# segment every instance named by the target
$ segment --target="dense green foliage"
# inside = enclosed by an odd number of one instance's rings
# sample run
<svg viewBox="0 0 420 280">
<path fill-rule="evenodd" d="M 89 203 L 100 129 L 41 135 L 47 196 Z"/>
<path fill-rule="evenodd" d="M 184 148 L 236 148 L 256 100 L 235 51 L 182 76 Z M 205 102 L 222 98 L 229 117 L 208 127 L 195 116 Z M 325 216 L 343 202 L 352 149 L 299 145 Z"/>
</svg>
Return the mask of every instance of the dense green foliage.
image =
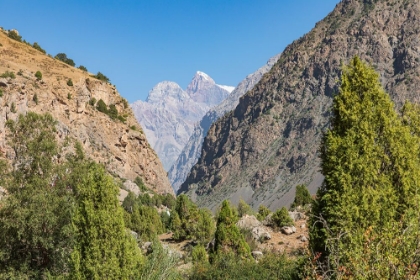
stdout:
<svg viewBox="0 0 420 280">
<path fill-rule="evenodd" d="M 402 119 L 394 110 L 392 101 L 382 88 L 378 76 L 373 69 L 362 62 L 356 57 L 343 69 L 340 92 L 334 99 L 330 129 L 324 135 L 321 147 L 322 173 L 325 177 L 324 183 L 318 192 L 310 224 L 315 226 L 310 229 L 310 245 L 315 257 L 318 261 L 316 268 L 319 272 L 335 278 L 342 277 L 364 279 L 385 279 L 408 278 L 419 273 L 417 269 L 420 256 L 417 248 L 420 240 L 419 213 L 419 193 L 420 171 L 418 126 L 409 124 L 416 124 L 419 117 L 414 114 L 415 110 L 407 105 Z"/>
<path fill-rule="evenodd" d="M 32 46 L 33 48 L 43 53 L 44 54 L 46 54 L 46 51 L 36 42 L 34 42 Z"/>
<path fill-rule="evenodd" d="M 15 79 L 16 77 L 14 72 L 10 71 L 5 71 L 4 73 L 0 75 L 1 78 L 10 78 Z"/>
<path fill-rule="evenodd" d="M 177 280 L 184 279 L 180 274 L 178 270 L 179 258 L 176 254 L 170 253 L 166 248 L 165 250 L 159 242 L 155 241 L 152 246 L 152 252 L 147 257 L 145 264 L 143 265 L 140 277 L 137 279 L 152 280 Z"/>
<path fill-rule="evenodd" d="M 283 207 L 274 212 L 272 216 L 272 220 L 275 226 L 280 228 L 286 226 L 290 226 L 294 225 L 294 221 L 293 220 L 290 216 L 287 209 L 284 207 Z"/>
<path fill-rule="evenodd" d="M 280 279 L 284 280 L 291 279 L 301 279 L 298 273 L 299 261 L 290 260 L 284 255 L 276 255 L 272 253 L 268 253 L 256 263 L 255 260 L 245 260 L 233 254 L 225 254 L 221 256 L 212 263 L 204 261 L 195 263 L 191 272 L 189 279 L 203 280 L 232 279 L 259 279 L 276 280 Z"/>
<path fill-rule="evenodd" d="M 82 65 L 81 65 L 77 68 L 79 69 L 86 72 L 88 71 L 86 67 Z"/>
<path fill-rule="evenodd" d="M 71 262 L 73 270 L 71 274 L 73 279 L 127 279 L 138 275 L 141 263 L 141 256 L 139 248 L 136 248 L 136 243 L 126 230 L 123 218 L 123 213 L 117 198 L 118 190 L 111 177 L 106 174 L 103 167 L 91 162 L 87 162 L 80 166 L 78 169 L 75 187 L 76 208 L 72 223 L 74 230 L 75 246 L 71 255 Z"/>
<path fill-rule="evenodd" d="M 257 217 L 258 220 L 262 221 L 272 212 L 264 205 L 260 205 L 258 210 Z"/>
<path fill-rule="evenodd" d="M 170 223 L 174 239 L 179 240 L 192 239 L 202 244 L 209 241 L 213 235 L 215 230 L 215 224 L 210 211 L 204 209 L 200 209 L 185 195 L 181 195 L 177 197 L 175 208 L 171 215 L 171 223 Z"/>
<path fill-rule="evenodd" d="M 238 204 L 237 210 L 238 212 L 238 216 L 241 217 L 245 215 L 253 215 L 254 213 L 254 212 L 250 206 L 243 200 L 241 198 Z"/>
<path fill-rule="evenodd" d="M 222 206 L 218 216 L 217 222 L 217 226 L 215 234 L 215 238 L 214 253 L 213 260 L 221 257 L 227 254 L 233 254 L 241 258 L 246 259 L 251 259 L 250 249 L 248 245 L 245 241 L 239 229 L 236 225 L 238 218 L 229 201 L 225 200 L 222 202 Z"/>
<path fill-rule="evenodd" d="M 53 164 L 53 159 L 58 157 L 59 150 L 55 141 L 55 122 L 50 115 L 40 115 L 29 113 L 25 116 L 20 115 L 16 122 L 12 121 L 7 121 L 9 143 L 14 152 L 14 159 L 12 163 L 12 169 L 9 174 L 4 174 L 5 167 L 2 163 L 2 184 L 7 190 L 8 194 L 7 198 L 1 201 L 0 210 L 0 278 L 4 279 L 8 277 L 20 279 L 33 278 L 38 278 L 44 275 L 58 275 L 69 270 L 67 263 L 72 244 L 70 218 L 73 200 L 66 189 L 67 182 L 65 173 L 61 166 Z"/>
<path fill-rule="evenodd" d="M 13 30 L 9 30 L 11 31 L 8 31 L 8 37 L 12 39 L 17 41 L 22 42 L 22 36 L 18 35 L 19 34 L 15 31 Z"/>
<path fill-rule="evenodd" d="M 126 232 L 121 208 L 116 197 L 118 190 L 111 177 L 106 175 L 103 167 L 92 162 L 86 161 L 80 144 L 75 144 L 75 154 L 69 154 L 63 162 L 62 147 L 56 143 L 56 121 L 49 115 L 40 115 L 29 112 L 26 116 L 20 115 L 17 121 L 7 121 L 9 144 L 15 154 L 9 168 L 4 161 L 0 161 L 0 183 L 7 191 L 7 196 L 0 201 L 0 279 L 45 279 L 49 278 L 102 279 L 109 276 L 113 279 L 126 279 L 140 273 L 141 256 L 139 249 L 130 235 Z"/>
<path fill-rule="evenodd" d="M 100 72 L 97 73 L 97 74 L 93 76 L 93 77 L 97 79 L 108 83 L 110 82 L 109 78 Z"/>
<path fill-rule="evenodd" d="M 294 209 L 298 207 L 299 206 L 304 206 L 312 203 L 313 200 L 309 191 L 305 185 L 300 185 L 296 186 L 296 191 L 295 198 L 291 206 L 291 209 Z"/>
<path fill-rule="evenodd" d="M 38 70 L 35 74 L 35 76 L 37 79 L 38 80 L 42 80 L 42 73 L 39 71 Z"/>
<path fill-rule="evenodd" d="M 125 121 L 126 123 L 126 117 L 122 115 L 119 114 L 117 109 L 116 108 L 115 104 L 111 104 L 108 109 L 108 107 L 105 102 L 101 99 L 96 103 L 96 108 L 96 109 L 101 112 L 107 114 L 111 119 L 115 120 L 117 119 L 124 123 Z M 93 104 L 95 104 L 94 102 L 90 102 L 91 106 Z M 92 98 L 91 101 L 93 101 Z"/>
<path fill-rule="evenodd" d="M 59 60 L 69 65 L 74 67 L 75 66 L 75 62 L 72 59 L 68 58 L 66 54 L 64 53 L 58 53 L 54 58 Z"/>
</svg>

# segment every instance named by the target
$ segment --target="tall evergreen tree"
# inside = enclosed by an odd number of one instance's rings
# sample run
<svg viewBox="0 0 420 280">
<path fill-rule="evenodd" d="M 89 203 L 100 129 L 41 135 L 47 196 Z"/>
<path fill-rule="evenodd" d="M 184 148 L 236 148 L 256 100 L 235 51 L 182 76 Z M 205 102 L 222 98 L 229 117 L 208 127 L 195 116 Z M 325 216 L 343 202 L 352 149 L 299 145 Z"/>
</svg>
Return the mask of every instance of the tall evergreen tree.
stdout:
<svg viewBox="0 0 420 280">
<path fill-rule="evenodd" d="M 132 279 L 138 276 L 140 272 L 141 257 L 139 249 L 134 240 L 126 231 L 123 218 L 123 213 L 117 198 L 118 190 L 111 177 L 107 175 L 103 167 L 93 162 L 89 162 L 80 166 L 77 178 L 75 178 L 75 193 L 77 204 L 75 213 L 73 219 L 73 223 L 75 234 L 75 246 L 71 256 L 72 269 L 72 279 Z"/>
<path fill-rule="evenodd" d="M 343 69 L 340 92 L 333 100 L 331 127 L 324 135 L 321 146 L 322 173 L 325 177 L 324 183 L 318 192 L 310 224 L 315 225 L 310 231 L 311 249 L 316 253 L 322 254 L 319 260 L 323 260 L 324 269 L 335 271 L 335 277 L 346 275 L 346 277 L 369 279 L 402 278 L 410 274 L 418 264 L 420 255 L 417 251 L 419 240 L 419 188 L 420 176 L 419 153 L 419 138 L 412 134 L 409 127 L 403 124 L 402 120 L 395 111 L 393 103 L 381 87 L 378 76 L 373 69 L 356 57 Z"/>
<path fill-rule="evenodd" d="M 246 242 L 239 229 L 236 225 L 238 218 L 235 212 L 228 201 L 224 199 L 217 221 L 217 226 L 215 236 L 215 247 L 214 249 L 216 256 L 222 254 L 233 254 L 239 257 L 244 258 L 251 258 L 249 245 Z"/>
<path fill-rule="evenodd" d="M 11 172 L 2 183 L 7 191 L 7 196 L 1 201 L 0 208 L 0 279 L 13 279 L 40 278 L 50 275 L 54 276 L 66 274 L 68 270 L 67 261 L 72 246 L 71 231 L 71 221 L 72 197 L 67 189 L 65 168 L 53 162 L 58 156 L 58 150 L 55 138 L 56 128 L 56 123 L 50 114 L 40 115 L 33 113 L 29 113 L 25 116 L 20 114 L 17 121 L 7 121 L 9 144 L 14 152 L 14 157 L 11 163 Z M 4 165 L 0 169 L 5 170 Z"/>
</svg>

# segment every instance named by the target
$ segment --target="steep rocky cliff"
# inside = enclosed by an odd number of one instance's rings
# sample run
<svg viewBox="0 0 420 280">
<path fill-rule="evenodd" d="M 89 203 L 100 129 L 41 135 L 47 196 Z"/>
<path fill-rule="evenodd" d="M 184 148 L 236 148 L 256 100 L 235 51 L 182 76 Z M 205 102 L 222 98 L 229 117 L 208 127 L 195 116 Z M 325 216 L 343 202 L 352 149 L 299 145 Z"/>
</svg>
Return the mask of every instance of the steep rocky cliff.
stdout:
<svg viewBox="0 0 420 280">
<path fill-rule="evenodd" d="M 329 121 L 329 113 L 332 97 L 338 90 L 338 81 L 340 74 L 340 65 L 356 55 L 374 66 L 381 76 L 381 82 L 398 107 L 406 100 L 420 102 L 420 2 L 416 0 L 392 0 L 384 1 L 362 0 L 342 0 L 326 18 L 317 24 L 313 30 L 287 47 L 276 64 L 260 81 L 253 89 L 241 98 L 239 104 L 234 110 L 212 125 L 205 140 L 199 161 L 193 168 L 186 181 L 181 187 L 180 192 L 187 192 L 199 205 L 214 208 L 224 199 L 228 198 L 236 202 L 241 198 L 252 204 L 255 209 L 260 204 L 268 205 L 271 209 L 290 204 L 293 199 L 295 186 L 302 183 L 307 184 L 313 194 L 322 181 L 322 177 L 319 171 L 318 149 L 322 133 L 328 127 Z"/>
<path fill-rule="evenodd" d="M 24 114 L 29 111 L 40 113 L 50 113 L 58 122 L 58 130 L 57 137 L 60 142 L 64 143 L 76 140 L 81 143 L 87 156 L 98 162 L 103 163 L 109 172 L 115 176 L 127 179 L 134 180 L 138 175 L 142 178 L 147 187 L 161 193 L 174 193 L 165 172 L 155 152 L 151 149 L 141 128 L 135 118 L 125 99 L 121 98 L 114 85 L 95 79 L 88 73 L 70 66 L 46 55 L 28 45 L 10 39 L 4 32 L 0 32 L 0 75 L 6 76 L 0 79 L 0 157 L 11 158 L 13 154 L 8 147 L 7 132 L 5 126 L 7 120 L 15 120 L 19 114 Z M 93 98 L 97 100 L 102 99 L 108 106 L 114 104 L 121 119 L 125 121 L 111 119 L 108 115 L 97 110 L 93 103 Z M 36 71 L 41 71 L 42 79 L 35 78 Z M 15 78 L 6 73 L 14 72 Z M 70 78 L 73 85 L 69 82 Z"/>
<path fill-rule="evenodd" d="M 262 75 L 269 71 L 279 57 L 281 55 L 276 55 L 270 59 L 266 64 L 253 73 L 249 75 L 242 81 L 241 81 L 228 97 L 215 107 L 210 109 L 204 116 L 199 123 L 195 125 L 194 130 L 178 157 L 169 170 L 168 176 L 173 187 L 176 193 L 177 191 L 186 178 L 193 165 L 197 163 L 201 150 L 205 135 L 206 135 L 209 128 L 216 120 L 237 106 L 240 97 L 253 88 L 256 83 L 261 79 Z"/>
<path fill-rule="evenodd" d="M 146 101 L 136 101 L 131 106 L 137 119 L 144 129 L 148 140 L 158 155 L 166 170 L 170 168 L 184 147 L 193 131 L 195 125 L 209 109 L 218 104 L 226 98 L 233 89 L 233 87 L 219 85 L 209 76 L 202 72 L 198 71 L 195 75 L 185 91 L 176 83 L 168 81 L 161 82 L 154 87 L 150 92 Z"/>
</svg>

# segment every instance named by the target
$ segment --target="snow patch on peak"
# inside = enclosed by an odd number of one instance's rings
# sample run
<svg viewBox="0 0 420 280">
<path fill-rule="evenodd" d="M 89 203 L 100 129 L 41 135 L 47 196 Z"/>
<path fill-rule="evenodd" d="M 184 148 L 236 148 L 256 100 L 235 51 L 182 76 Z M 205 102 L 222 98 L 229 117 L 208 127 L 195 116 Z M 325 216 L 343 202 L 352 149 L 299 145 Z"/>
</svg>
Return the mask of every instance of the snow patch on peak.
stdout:
<svg viewBox="0 0 420 280">
<path fill-rule="evenodd" d="M 202 77 L 207 80 L 211 81 L 212 79 L 211 80 L 210 76 L 203 72 L 199 71 L 198 70 L 196 74 Z"/>
<path fill-rule="evenodd" d="M 230 93 L 236 88 L 232 86 L 223 85 L 220 85 L 216 84 L 217 86 L 229 92 Z"/>
</svg>

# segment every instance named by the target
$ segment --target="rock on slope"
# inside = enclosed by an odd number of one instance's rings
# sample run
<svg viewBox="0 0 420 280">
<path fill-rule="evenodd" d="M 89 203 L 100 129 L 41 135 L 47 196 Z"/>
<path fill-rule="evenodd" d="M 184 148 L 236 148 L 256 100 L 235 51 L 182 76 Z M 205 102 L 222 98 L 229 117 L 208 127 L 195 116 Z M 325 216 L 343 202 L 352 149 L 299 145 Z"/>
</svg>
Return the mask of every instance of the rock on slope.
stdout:
<svg viewBox="0 0 420 280">
<path fill-rule="evenodd" d="M 150 91 L 146 101 L 136 101 L 131 105 L 137 119 L 143 127 L 149 142 L 156 151 L 166 170 L 170 168 L 187 142 L 194 129 L 194 124 L 199 121 L 206 112 L 212 107 L 218 104 L 227 97 L 233 89 L 232 87 L 217 85 L 212 78 L 202 72 L 198 71 L 195 75 L 185 91 L 177 84 L 173 82 L 165 81 L 158 84 Z"/>
<path fill-rule="evenodd" d="M 180 186 L 185 180 L 193 165 L 197 163 L 205 136 L 210 126 L 219 118 L 236 107 L 241 96 L 254 87 L 255 84 L 261 79 L 262 75 L 269 71 L 279 57 L 281 55 L 276 55 L 270 59 L 266 64 L 255 72 L 249 75 L 242 81 L 238 85 L 224 101 L 217 106 L 209 110 L 195 127 L 188 141 L 176 160 L 171 167 L 168 173 L 169 179 L 176 193 Z"/>
<path fill-rule="evenodd" d="M 250 92 L 242 97 L 236 109 L 219 120 L 211 127 L 205 140 L 199 161 L 193 168 L 186 181 L 181 187 L 180 192 L 186 192 L 201 206 L 206 206 L 214 209 L 226 197 L 236 203 L 240 197 L 252 204 L 254 208 L 261 204 L 267 205 L 272 209 L 289 204 L 293 201 L 295 185 L 303 183 L 307 184 L 313 194 L 322 181 L 322 177 L 319 171 L 319 159 L 317 153 L 322 133 L 328 127 L 329 121 L 329 112 L 333 94 L 338 91 L 338 81 L 340 74 L 340 64 L 348 62 L 355 54 L 367 61 L 380 73 L 382 84 L 399 107 L 406 100 L 420 102 L 420 39 L 420 3 L 416 0 L 390 0 L 386 1 L 342 0 L 326 18 L 317 24 L 313 30 L 287 47 L 275 65 Z"/>
<path fill-rule="evenodd" d="M 3 94 L 0 98 L 0 157 L 10 158 L 12 154 L 8 147 L 6 135 L 5 122 L 10 119 L 15 120 L 19 115 L 31 111 L 38 113 L 50 113 L 58 122 L 58 133 L 57 138 L 62 142 L 74 139 L 81 143 L 87 156 L 98 162 L 103 163 L 109 172 L 115 176 L 132 180 L 139 175 L 148 187 L 160 193 L 174 193 L 165 172 L 155 152 L 151 149 L 126 100 L 119 95 L 115 87 L 110 84 L 94 79 L 87 73 L 47 56 L 25 44 L 9 39 L 5 33 L 0 32 L 0 74 L 8 71 L 16 73 L 16 78 L 0 78 L 0 88 Z M 96 110 L 94 106 L 89 105 L 90 98 L 101 99 L 109 105 L 114 103 L 120 115 L 124 115 L 127 119 L 125 124 L 118 120 L 113 120 L 107 115 Z M 34 76 L 36 71 L 41 71 L 43 80 L 38 81 Z M 66 84 L 70 78 L 73 82 L 73 87 Z"/>
</svg>

